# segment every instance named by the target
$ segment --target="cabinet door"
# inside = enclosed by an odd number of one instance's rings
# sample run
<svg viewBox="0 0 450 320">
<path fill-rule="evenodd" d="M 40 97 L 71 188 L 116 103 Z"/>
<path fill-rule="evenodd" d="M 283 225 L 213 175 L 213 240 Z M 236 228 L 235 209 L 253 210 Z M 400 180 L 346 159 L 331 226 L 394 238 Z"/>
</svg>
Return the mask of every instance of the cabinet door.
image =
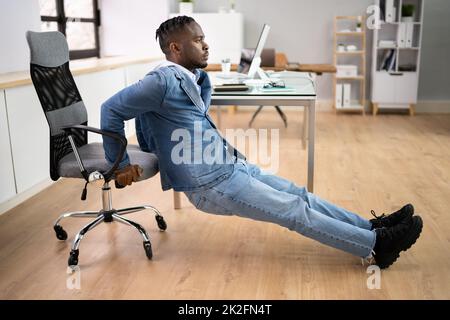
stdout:
<svg viewBox="0 0 450 320">
<path fill-rule="evenodd" d="M 13 197 L 16 193 L 14 178 L 14 173 L 11 153 L 10 144 L 10 138 L 9 134 L 8 125 L 7 112 L 5 102 L 4 91 L 0 90 L 0 157 L 0 203 L 5 201 Z"/>
<path fill-rule="evenodd" d="M 413 72 L 406 72 L 398 76 L 394 76 L 395 80 L 395 103 L 402 104 L 414 104 L 417 102 L 418 82 L 417 73 Z"/>
<path fill-rule="evenodd" d="M 49 178 L 49 130 L 45 116 L 33 86 L 27 85 L 4 90 L 5 91 L 8 114 L 12 152 L 17 188 L 17 192 L 20 193 Z"/>
<path fill-rule="evenodd" d="M 395 100 L 395 77 L 386 72 L 376 72 L 373 78 L 372 101 L 378 103 L 393 103 Z"/>
<path fill-rule="evenodd" d="M 101 106 L 106 100 L 125 87 L 125 79 L 124 68 L 109 70 L 101 72 L 85 74 L 77 76 L 74 78 L 87 110 L 88 116 L 88 125 L 93 127 L 100 128 L 100 118 Z M 102 142 L 102 136 L 97 134 L 89 133 L 88 138 L 89 143 L 94 142 Z"/>
<path fill-rule="evenodd" d="M 126 87 L 140 80 L 145 77 L 145 75 L 151 71 L 158 65 L 162 62 L 162 60 L 143 64 L 130 65 L 125 68 L 126 78 Z M 130 119 L 132 120 L 126 121 L 125 128 L 126 138 L 130 137 L 135 135 L 135 119 Z"/>
</svg>

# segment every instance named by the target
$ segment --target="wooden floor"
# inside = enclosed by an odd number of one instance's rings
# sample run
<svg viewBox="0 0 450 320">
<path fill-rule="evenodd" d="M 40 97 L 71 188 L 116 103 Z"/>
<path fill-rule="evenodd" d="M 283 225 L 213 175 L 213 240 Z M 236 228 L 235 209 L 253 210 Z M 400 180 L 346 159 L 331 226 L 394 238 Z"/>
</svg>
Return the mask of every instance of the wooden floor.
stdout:
<svg viewBox="0 0 450 320">
<path fill-rule="evenodd" d="M 152 239 L 155 257 L 152 261 L 146 260 L 140 235 L 133 229 L 120 224 L 102 224 L 84 237 L 80 249 L 80 289 L 68 290 L 67 258 L 74 235 L 88 220 L 68 219 L 62 222 L 70 237 L 66 242 L 57 241 L 51 226 L 61 212 L 79 210 L 97 210 L 101 204 L 99 191 L 90 186 L 87 202 L 79 201 L 82 188 L 82 181 L 61 180 L 34 197 L 0 217 L 0 299 L 450 299 L 450 115 L 387 115 L 371 116 L 319 113 L 317 119 L 316 168 L 315 193 L 325 199 L 370 218 L 370 210 L 390 212 L 411 201 L 425 222 L 422 236 L 412 249 L 402 254 L 398 262 L 381 274 L 381 289 L 367 288 L 368 274 L 358 258 L 323 245 L 275 225 L 234 217 L 222 217 L 198 212 L 182 195 L 182 210 L 172 210 L 172 192 L 161 192 L 159 177 L 113 193 L 115 208 L 145 203 L 153 204 L 161 210 L 168 224 L 167 233 L 158 232 L 152 212 L 128 215 L 146 227 Z M 306 151 L 301 149 L 301 112 L 288 111 L 289 128 L 285 130 L 276 112 L 267 111 L 260 114 L 255 122 L 255 128 L 280 128 L 280 175 L 304 186 L 306 179 Z M 252 114 L 244 110 L 231 115 L 224 115 L 224 127 L 245 127 Z"/>
</svg>

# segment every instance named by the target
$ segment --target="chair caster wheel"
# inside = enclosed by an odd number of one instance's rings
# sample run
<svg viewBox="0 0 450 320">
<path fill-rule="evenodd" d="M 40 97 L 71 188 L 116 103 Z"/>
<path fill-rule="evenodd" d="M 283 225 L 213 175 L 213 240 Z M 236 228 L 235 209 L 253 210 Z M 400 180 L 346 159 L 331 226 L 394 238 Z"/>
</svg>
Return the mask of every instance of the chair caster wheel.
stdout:
<svg viewBox="0 0 450 320">
<path fill-rule="evenodd" d="M 153 255 L 152 250 L 151 243 L 148 241 L 144 241 L 143 244 L 146 255 L 149 260 L 151 260 Z"/>
<path fill-rule="evenodd" d="M 55 225 L 54 228 L 54 230 L 56 234 L 57 239 L 62 240 L 64 240 L 63 241 L 67 239 L 67 232 L 59 225 Z"/>
<path fill-rule="evenodd" d="M 71 266 L 76 266 L 78 264 L 78 260 L 79 250 L 71 250 L 68 261 L 68 265 Z"/>
<path fill-rule="evenodd" d="M 164 216 L 159 215 L 156 215 L 155 218 L 158 226 L 161 231 L 165 231 L 167 229 L 167 225 L 163 217 Z"/>
</svg>

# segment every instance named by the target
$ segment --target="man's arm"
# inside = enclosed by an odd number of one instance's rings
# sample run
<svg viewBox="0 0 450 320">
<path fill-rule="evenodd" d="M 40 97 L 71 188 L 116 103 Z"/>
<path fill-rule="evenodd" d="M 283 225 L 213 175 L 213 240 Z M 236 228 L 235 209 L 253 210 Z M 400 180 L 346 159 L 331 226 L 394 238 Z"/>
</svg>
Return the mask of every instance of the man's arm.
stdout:
<svg viewBox="0 0 450 320">
<path fill-rule="evenodd" d="M 109 99 L 102 105 L 101 112 L 101 129 L 119 134 L 125 137 L 124 126 L 124 121 L 134 118 L 146 112 L 153 111 L 158 112 L 164 99 L 166 88 L 166 81 L 164 75 L 159 72 L 152 72 L 138 82 L 122 90 Z M 114 162 L 119 152 L 120 146 L 116 141 L 103 135 L 103 143 L 106 160 L 111 164 Z M 129 156 L 125 152 L 118 169 L 122 169 L 130 165 Z"/>
</svg>

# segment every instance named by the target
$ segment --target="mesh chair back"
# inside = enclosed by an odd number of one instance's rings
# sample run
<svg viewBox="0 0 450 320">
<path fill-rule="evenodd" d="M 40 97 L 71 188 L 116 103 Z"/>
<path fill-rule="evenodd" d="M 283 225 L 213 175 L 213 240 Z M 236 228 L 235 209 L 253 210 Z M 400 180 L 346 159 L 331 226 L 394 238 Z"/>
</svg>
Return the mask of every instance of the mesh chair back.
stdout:
<svg viewBox="0 0 450 320">
<path fill-rule="evenodd" d="M 30 50 L 30 70 L 31 78 L 47 120 L 50 130 L 50 175 L 53 180 L 59 179 L 58 168 L 58 163 L 64 156 L 72 152 L 71 146 L 66 133 L 60 129 L 65 126 L 84 124 L 82 125 L 87 125 L 87 112 L 69 68 L 69 52 L 67 42 L 63 34 L 59 32 L 37 32 L 27 31 L 26 36 Z M 73 129 L 71 133 L 77 147 L 87 144 L 87 132 Z"/>
</svg>

